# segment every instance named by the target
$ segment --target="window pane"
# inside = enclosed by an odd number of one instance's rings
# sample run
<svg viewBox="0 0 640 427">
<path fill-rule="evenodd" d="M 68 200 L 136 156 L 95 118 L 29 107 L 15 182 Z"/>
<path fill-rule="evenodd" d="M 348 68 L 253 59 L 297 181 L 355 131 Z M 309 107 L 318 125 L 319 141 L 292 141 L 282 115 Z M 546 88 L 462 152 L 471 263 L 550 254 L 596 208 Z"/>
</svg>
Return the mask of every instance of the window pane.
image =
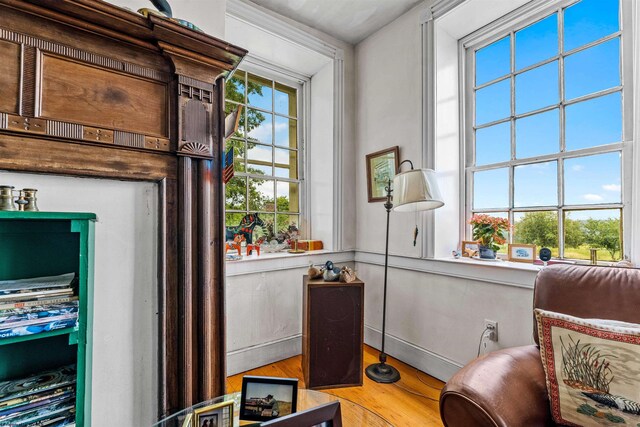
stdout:
<svg viewBox="0 0 640 427">
<path fill-rule="evenodd" d="M 295 179 L 298 177 L 297 172 L 297 151 L 290 150 L 277 148 L 275 150 L 275 176 L 278 177 Z"/>
<path fill-rule="evenodd" d="M 253 143 L 248 143 L 247 162 L 247 172 L 252 174 L 273 175 L 272 158 L 272 147 Z"/>
<path fill-rule="evenodd" d="M 511 130 L 510 122 L 506 122 L 500 124 L 476 130 L 475 165 L 483 165 L 511 160 L 511 150 L 510 145 L 511 137 L 510 128 Z"/>
<path fill-rule="evenodd" d="M 280 116 L 276 116 L 275 133 L 275 144 L 281 146 L 292 148 L 297 148 L 297 120 L 285 118 Z"/>
<path fill-rule="evenodd" d="M 233 177 L 226 185 L 226 206 L 225 204 L 227 210 L 246 210 L 246 195 L 247 191 L 246 182 L 246 178 L 242 177 Z"/>
<path fill-rule="evenodd" d="M 299 188 L 298 183 L 286 182 L 277 181 L 277 212 L 299 212 Z"/>
<path fill-rule="evenodd" d="M 476 92 L 476 125 L 479 125 L 508 117 L 511 115 L 510 98 L 510 78 L 483 88 Z"/>
<path fill-rule="evenodd" d="M 621 259 L 621 240 L 620 209 L 611 209 L 609 210 L 598 210 L 566 211 L 564 225 L 565 231 L 565 250 L 564 257 L 574 259 L 590 259 L 590 248 L 598 248 L 597 259 L 603 261 L 616 261 Z"/>
<path fill-rule="evenodd" d="M 277 214 L 277 230 L 281 232 L 288 231 L 290 226 L 294 226 L 299 229 L 299 215 L 287 215 Z"/>
<path fill-rule="evenodd" d="M 569 159 L 564 161 L 565 189 L 565 205 L 573 205 L 615 203 L 621 203 L 621 156 L 620 152 L 603 154 Z"/>
<path fill-rule="evenodd" d="M 558 202 L 557 187 L 557 161 L 549 161 L 551 162 L 536 163 L 514 167 L 514 206 L 519 207 L 542 206 L 557 206 Z"/>
<path fill-rule="evenodd" d="M 619 142 L 622 142 L 622 105 L 620 92 L 567 106 L 565 110 L 566 124 L 566 151 Z"/>
<path fill-rule="evenodd" d="M 564 10 L 564 50 L 568 51 L 618 31 L 619 27 L 618 13 L 619 0 L 583 0 Z"/>
<path fill-rule="evenodd" d="M 476 85 L 480 85 L 488 82 L 505 75 L 510 72 L 510 38 L 508 36 L 477 51 L 475 55 L 476 63 Z"/>
<path fill-rule="evenodd" d="M 516 120 L 516 158 L 520 159 L 530 157 L 547 154 L 556 153 L 560 151 L 559 138 L 559 110 L 555 109 L 550 111 L 521 118 Z"/>
<path fill-rule="evenodd" d="M 244 213 L 226 213 L 225 218 L 226 226 L 229 227 L 237 226 L 239 225 L 246 214 Z"/>
<path fill-rule="evenodd" d="M 516 70 L 521 69 L 550 58 L 558 54 L 558 31 L 557 14 L 554 14 L 528 27 L 516 32 L 516 49 L 515 53 L 516 65 Z"/>
<path fill-rule="evenodd" d="M 272 83 L 270 80 L 257 76 L 249 74 L 248 77 L 248 103 L 252 106 L 271 111 L 273 110 L 273 94 Z"/>
<path fill-rule="evenodd" d="M 245 144 L 244 140 L 235 139 L 231 138 L 226 141 L 225 146 L 225 150 L 229 150 L 232 146 L 234 150 L 234 168 L 235 172 L 245 172 L 245 163 L 244 156 L 246 151 Z"/>
<path fill-rule="evenodd" d="M 537 252 L 543 247 L 551 248 L 552 256 L 559 257 L 558 242 L 558 211 L 541 211 L 539 212 L 514 212 L 514 234 L 513 243 L 535 244 Z"/>
<path fill-rule="evenodd" d="M 268 144 L 272 144 L 273 136 L 273 115 L 252 109 L 248 109 L 248 139 L 255 142 L 259 142 Z"/>
<path fill-rule="evenodd" d="M 515 85 L 516 93 L 516 113 L 520 114 L 524 113 L 555 104 L 559 103 L 558 78 L 558 61 L 553 61 L 551 63 L 538 67 L 516 76 L 516 81 Z"/>
<path fill-rule="evenodd" d="M 275 182 L 274 180 L 249 178 L 249 211 L 260 211 L 273 212 L 275 209 L 274 198 Z"/>
<path fill-rule="evenodd" d="M 275 83 L 275 112 L 280 114 L 287 115 L 293 117 L 297 117 L 297 90 L 293 88 L 277 83 Z"/>
<path fill-rule="evenodd" d="M 565 58 L 565 93 L 566 99 L 571 99 L 620 85 L 620 40 L 617 38 L 598 45 L 569 56 Z"/>
<path fill-rule="evenodd" d="M 225 98 L 239 103 L 246 103 L 245 96 L 245 79 L 246 75 L 245 72 L 237 70 L 234 74 L 232 78 L 226 82 L 225 93 Z"/>
<path fill-rule="evenodd" d="M 507 168 L 502 168 L 485 171 L 480 171 L 473 174 L 474 184 L 473 182 L 474 194 L 473 209 L 479 209 L 496 208 L 509 206 L 509 177 Z"/>
</svg>

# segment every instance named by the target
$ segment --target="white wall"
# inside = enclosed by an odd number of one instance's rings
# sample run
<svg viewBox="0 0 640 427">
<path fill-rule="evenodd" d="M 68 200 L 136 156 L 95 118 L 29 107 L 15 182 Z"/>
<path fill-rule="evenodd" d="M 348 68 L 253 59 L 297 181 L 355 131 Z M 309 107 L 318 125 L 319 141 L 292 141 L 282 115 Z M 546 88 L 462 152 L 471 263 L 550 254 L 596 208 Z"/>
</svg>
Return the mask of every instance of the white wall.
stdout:
<svg viewBox="0 0 640 427">
<path fill-rule="evenodd" d="M 396 260 L 404 267 L 389 269 L 388 295 L 387 352 L 441 379 L 446 379 L 460 367 L 475 357 L 484 319 L 498 320 L 499 326 L 499 348 L 530 343 L 532 331 L 532 288 L 535 271 L 525 272 L 520 280 L 505 284 L 492 283 L 493 268 L 481 268 L 472 275 L 484 277 L 482 282 L 464 277 L 466 265 L 441 268 L 439 262 L 423 259 L 420 245 L 412 246 L 415 215 L 391 212 L 390 253 L 401 256 Z M 367 343 L 378 345 L 381 327 L 382 293 L 385 213 L 382 203 L 367 203 L 366 188 L 365 154 L 399 144 L 401 159 L 411 159 L 416 167 L 421 167 L 422 152 L 422 56 L 421 17 L 425 15 L 427 5 L 422 4 L 403 15 L 356 46 L 356 104 L 357 108 L 356 153 L 356 211 L 358 216 L 356 268 L 366 285 L 365 318 Z M 437 142 L 455 149 L 436 155 L 436 167 L 443 184 L 442 191 L 452 206 L 436 217 L 436 236 L 442 236 L 448 253 L 457 246 L 459 234 L 457 156 L 458 139 L 457 134 L 457 58 L 455 54 L 438 57 L 439 78 L 450 83 L 436 94 L 436 103 L 440 119 L 436 132 Z M 456 50 L 457 42 L 442 36 L 438 42 Z"/>
<path fill-rule="evenodd" d="M 95 266 L 93 316 L 93 342 L 88 343 L 93 353 L 92 370 L 92 427 L 149 425 L 156 419 L 158 382 L 157 375 L 158 324 L 157 309 L 157 189 L 156 184 L 4 172 L 0 171 L 0 181 L 19 188 L 38 188 L 38 207 L 43 211 L 92 212 L 97 214 L 98 220 L 95 226 Z"/>
<path fill-rule="evenodd" d="M 179 0 L 175 1 L 169 1 L 173 13 L 173 17 L 186 20 L 194 24 L 208 34 L 221 39 L 224 39 L 226 0 Z M 110 3 L 135 11 L 141 8 L 155 9 L 151 3 L 147 0 L 106 0 Z"/>
</svg>

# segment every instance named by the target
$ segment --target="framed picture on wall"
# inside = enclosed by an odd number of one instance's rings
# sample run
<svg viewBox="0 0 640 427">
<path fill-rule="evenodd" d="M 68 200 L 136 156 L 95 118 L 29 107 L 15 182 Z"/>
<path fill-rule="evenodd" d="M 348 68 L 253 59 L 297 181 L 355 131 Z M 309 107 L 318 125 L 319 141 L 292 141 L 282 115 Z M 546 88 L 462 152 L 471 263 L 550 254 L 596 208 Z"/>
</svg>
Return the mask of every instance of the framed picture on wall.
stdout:
<svg viewBox="0 0 640 427">
<path fill-rule="evenodd" d="M 385 188 L 398 172 L 399 166 L 399 147 L 395 146 L 390 148 L 366 155 L 367 188 L 368 194 L 368 202 L 386 201 L 386 193 Z"/>
</svg>

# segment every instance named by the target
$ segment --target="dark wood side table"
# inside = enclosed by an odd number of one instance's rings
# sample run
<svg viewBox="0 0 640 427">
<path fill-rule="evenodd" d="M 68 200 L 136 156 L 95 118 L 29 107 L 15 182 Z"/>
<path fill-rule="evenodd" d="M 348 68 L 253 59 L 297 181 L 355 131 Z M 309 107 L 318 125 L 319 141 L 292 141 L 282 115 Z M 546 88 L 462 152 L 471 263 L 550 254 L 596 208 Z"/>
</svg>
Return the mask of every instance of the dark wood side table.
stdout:
<svg viewBox="0 0 640 427">
<path fill-rule="evenodd" d="M 314 389 L 355 386 L 362 385 L 363 376 L 363 337 L 364 315 L 364 284 L 360 279 L 350 283 L 328 282 L 321 280 L 311 280 L 305 275 L 303 279 L 303 313 L 302 366 L 306 387 Z"/>
</svg>

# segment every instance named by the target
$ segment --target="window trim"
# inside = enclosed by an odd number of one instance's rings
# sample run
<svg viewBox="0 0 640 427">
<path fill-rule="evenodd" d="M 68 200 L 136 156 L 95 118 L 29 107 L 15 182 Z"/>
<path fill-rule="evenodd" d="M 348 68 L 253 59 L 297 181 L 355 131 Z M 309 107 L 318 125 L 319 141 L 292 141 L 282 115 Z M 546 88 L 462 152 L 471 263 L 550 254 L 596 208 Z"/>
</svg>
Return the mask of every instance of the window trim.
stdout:
<svg viewBox="0 0 640 427">
<path fill-rule="evenodd" d="M 275 175 L 269 175 L 266 179 L 273 179 L 277 197 L 277 181 L 298 183 L 299 197 L 299 212 L 279 212 L 283 215 L 299 215 L 299 229 L 302 235 L 311 238 L 311 224 L 309 212 L 309 193 L 305 176 L 309 169 L 309 165 L 306 153 L 306 143 L 309 133 L 309 127 L 310 77 L 295 72 L 249 55 L 244 60 L 236 70 L 255 75 L 297 89 L 297 135 L 298 147 L 293 151 L 297 151 L 297 179 L 276 177 Z M 274 216 L 278 214 L 277 209 L 273 212 L 255 211 L 249 209 L 249 201 L 247 196 L 246 205 L 246 210 L 225 210 L 225 218 L 227 213 L 236 213 L 255 212 Z M 265 178 L 265 176 L 236 171 L 233 177 L 245 177 L 248 184 L 248 178 Z M 276 148 L 291 149 L 283 146 L 274 145 L 260 144 L 276 149 Z M 259 107 L 251 107 L 258 110 L 267 112 Z M 272 111 L 268 111 L 269 114 L 276 114 Z M 290 117 L 280 114 L 281 117 Z M 245 152 L 245 165 L 247 160 Z"/>
<path fill-rule="evenodd" d="M 631 241 L 632 200 L 634 192 L 631 184 L 634 171 L 633 154 L 634 123 L 633 106 L 634 57 L 633 46 L 633 0 L 620 0 L 620 31 L 566 52 L 559 51 L 554 57 L 541 61 L 479 85 L 475 86 L 475 51 L 507 36 L 511 36 L 511 61 L 515 61 L 515 31 L 528 26 L 578 2 L 580 0 L 547 0 L 526 4 L 459 40 L 458 45 L 460 120 L 460 142 L 461 236 L 470 236 L 471 227 L 466 223 L 472 212 L 473 194 L 472 172 L 509 166 L 509 208 L 482 209 L 483 212 L 508 212 L 511 220 L 513 211 L 534 211 L 555 210 L 561 215 L 570 210 L 615 208 L 621 210 L 621 225 L 622 229 L 621 258 L 630 255 Z M 483 124 L 478 129 L 559 108 L 563 110 L 567 105 L 619 92 L 622 98 L 622 142 L 566 152 L 564 152 L 564 113 L 560 113 L 561 152 L 554 154 L 538 156 L 522 159 L 514 159 L 514 144 L 511 145 L 512 157 L 509 161 L 480 166 L 473 165 L 475 154 L 473 145 L 474 119 L 475 110 L 473 90 L 511 78 L 511 115 L 507 118 Z M 621 203 L 609 204 L 569 205 L 561 205 L 520 208 L 513 207 L 513 166 L 535 163 L 547 160 L 564 159 L 611 152 L 621 152 Z M 621 82 L 619 86 L 583 96 L 564 102 L 564 57 L 604 43 L 620 36 L 621 70 Z M 558 60 L 561 71 L 559 77 L 560 103 L 519 115 L 515 114 L 514 80 L 516 75 Z M 563 162 L 558 160 L 558 200 L 563 200 L 564 180 Z M 564 242 L 563 223 L 559 217 L 558 224 L 559 254 L 562 259 L 564 253 Z M 558 41 L 560 47 L 563 42 L 563 14 L 558 14 Z"/>
</svg>

